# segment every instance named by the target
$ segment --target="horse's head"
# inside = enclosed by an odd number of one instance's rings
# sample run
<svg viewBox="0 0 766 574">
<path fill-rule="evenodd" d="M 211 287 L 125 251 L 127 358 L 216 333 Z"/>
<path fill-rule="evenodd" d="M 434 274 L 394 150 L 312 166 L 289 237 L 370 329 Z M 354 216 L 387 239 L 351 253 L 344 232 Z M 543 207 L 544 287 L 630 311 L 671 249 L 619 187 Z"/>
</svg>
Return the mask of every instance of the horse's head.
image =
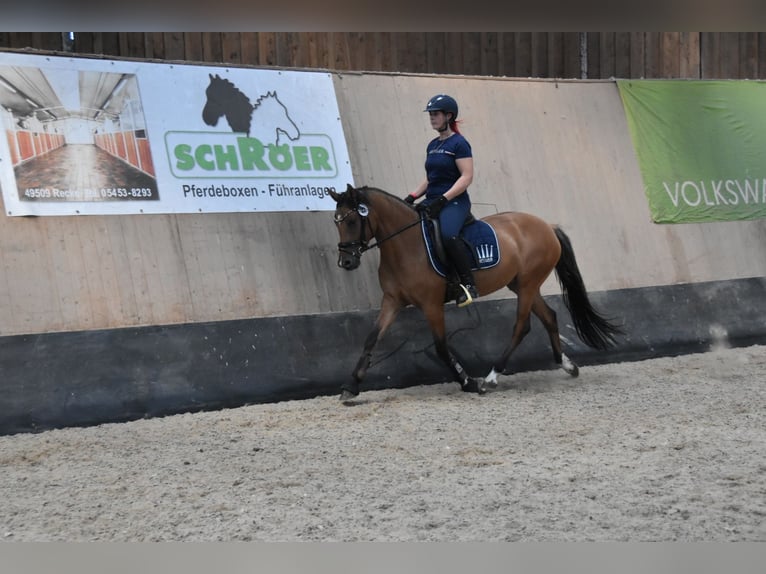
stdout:
<svg viewBox="0 0 766 574">
<path fill-rule="evenodd" d="M 253 108 L 249 100 L 232 82 L 217 75 L 209 74 L 210 82 L 206 90 L 207 101 L 202 111 L 202 118 L 206 125 L 216 126 L 220 117 L 226 115 L 227 121 L 234 132 L 249 133 L 250 129 L 251 113 Z"/>
<path fill-rule="evenodd" d="M 279 99 L 276 91 L 270 91 L 258 98 L 253 106 L 253 117 L 254 131 L 259 132 L 263 142 L 278 145 L 283 143 L 283 135 L 293 142 L 301 136 L 298 126 L 291 118 L 287 108 Z"/>
<path fill-rule="evenodd" d="M 331 190 L 330 195 L 337 203 L 334 216 L 334 220 L 339 232 L 340 240 L 338 244 L 339 253 L 338 266 L 350 271 L 360 266 L 362 253 L 368 249 L 368 242 L 371 236 L 368 217 L 369 213 L 369 208 L 366 195 L 362 189 L 358 189 L 349 184 L 345 192 L 339 193 Z"/>
</svg>

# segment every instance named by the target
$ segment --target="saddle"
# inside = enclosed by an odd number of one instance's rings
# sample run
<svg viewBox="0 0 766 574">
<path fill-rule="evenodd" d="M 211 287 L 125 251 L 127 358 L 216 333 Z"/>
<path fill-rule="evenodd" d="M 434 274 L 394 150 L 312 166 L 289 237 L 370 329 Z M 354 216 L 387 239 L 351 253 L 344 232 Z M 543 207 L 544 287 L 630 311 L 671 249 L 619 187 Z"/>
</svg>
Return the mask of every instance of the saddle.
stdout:
<svg viewBox="0 0 766 574">
<path fill-rule="evenodd" d="M 494 230 L 488 223 L 475 218 L 470 211 L 464 222 L 459 235 L 470 254 L 471 265 L 472 271 L 490 268 L 498 264 L 500 260 L 499 243 Z M 421 226 L 429 259 L 433 269 L 440 275 L 446 278 L 448 283 L 447 300 L 454 298 L 452 290 L 459 289 L 459 279 L 446 254 L 440 232 L 438 219 L 431 219 L 422 213 L 421 218 Z"/>
</svg>

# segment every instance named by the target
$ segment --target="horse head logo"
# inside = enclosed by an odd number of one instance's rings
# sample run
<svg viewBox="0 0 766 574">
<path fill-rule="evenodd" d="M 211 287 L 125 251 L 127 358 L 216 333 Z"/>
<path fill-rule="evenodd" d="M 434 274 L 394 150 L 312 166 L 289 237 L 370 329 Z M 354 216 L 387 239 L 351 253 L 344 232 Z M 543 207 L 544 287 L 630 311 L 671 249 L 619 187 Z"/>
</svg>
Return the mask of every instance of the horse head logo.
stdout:
<svg viewBox="0 0 766 574">
<path fill-rule="evenodd" d="M 265 144 L 280 145 L 283 134 L 293 141 L 300 137 L 300 130 L 290 116 L 286 106 L 279 99 L 275 90 L 258 97 L 254 103 L 230 81 L 217 75 L 209 74 L 210 82 L 206 90 L 206 103 L 202 111 L 202 118 L 206 125 L 215 126 L 223 115 L 233 132 L 244 133 L 249 137 L 255 137 Z"/>
</svg>

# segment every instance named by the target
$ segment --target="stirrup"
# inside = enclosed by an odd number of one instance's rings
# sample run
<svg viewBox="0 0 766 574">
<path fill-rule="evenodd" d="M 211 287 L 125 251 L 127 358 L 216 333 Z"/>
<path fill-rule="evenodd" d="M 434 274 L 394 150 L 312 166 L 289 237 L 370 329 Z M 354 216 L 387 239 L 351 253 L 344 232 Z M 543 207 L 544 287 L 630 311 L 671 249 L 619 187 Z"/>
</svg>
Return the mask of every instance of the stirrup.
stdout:
<svg viewBox="0 0 766 574">
<path fill-rule="evenodd" d="M 478 296 L 473 285 L 469 284 L 466 286 L 460 283 L 459 286 L 462 290 L 462 294 L 458 296 L 457 301 L 457 307 L 463 307 L 469 305 L 473 302 L 473 297 L 478 297 Z"/>
</svg>

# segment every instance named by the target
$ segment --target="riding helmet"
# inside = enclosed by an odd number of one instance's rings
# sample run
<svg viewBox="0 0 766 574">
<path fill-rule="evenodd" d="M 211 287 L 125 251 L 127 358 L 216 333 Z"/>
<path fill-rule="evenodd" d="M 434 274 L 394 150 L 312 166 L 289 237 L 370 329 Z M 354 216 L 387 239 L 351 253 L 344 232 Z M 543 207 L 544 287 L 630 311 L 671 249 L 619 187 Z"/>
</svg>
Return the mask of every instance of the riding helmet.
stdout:
<svg viewBox="0 0 766 574">
<path fill-rule="evenodd" d="M 424 111 L 428 112 L 435 111 L 442 111 L 446 113 L 448 112 L 453 114 L 452 121 L 456 120 L 458 115 L 458 105 L 455 99 L 448 95 L 444 94 L 438 94 L 429 100 Z"/>
</svg>

